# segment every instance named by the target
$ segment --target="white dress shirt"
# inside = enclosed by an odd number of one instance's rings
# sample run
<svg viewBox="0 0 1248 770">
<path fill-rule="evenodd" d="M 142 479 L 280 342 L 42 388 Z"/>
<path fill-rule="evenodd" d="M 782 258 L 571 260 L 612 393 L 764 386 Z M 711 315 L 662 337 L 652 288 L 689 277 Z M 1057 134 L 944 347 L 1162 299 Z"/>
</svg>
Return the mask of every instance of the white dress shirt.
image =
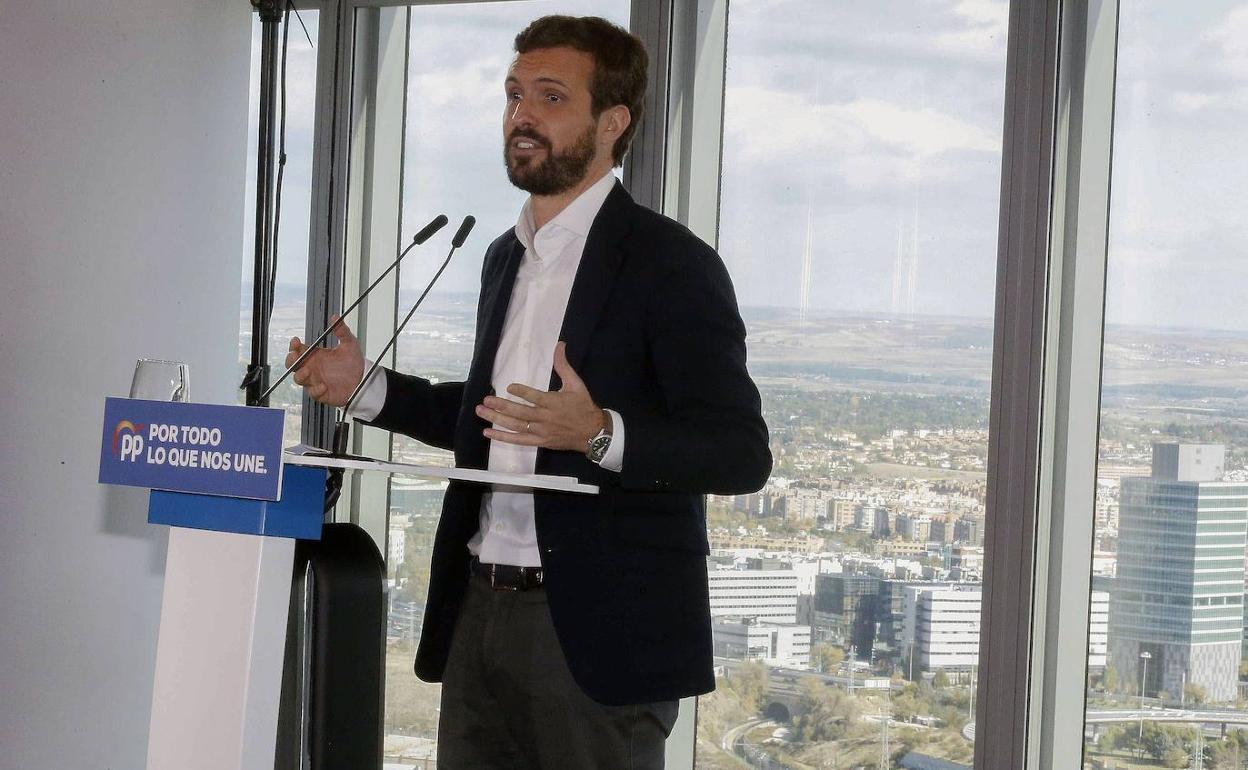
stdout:
<svg viewBox="0 0 1248 770">
<path fill-rule="evenodd" d="M 497 350 L 491 381 L 496 396 L 521 401 L 507 392 L 507 387 L 516 382 L 543 391 L 549 387 L 555 349 L 574 279 L 582 257 L 589 229 L 616 181 L 609 172 L 541 228 L 536 230 L 530 200 L 524 204 L 514 233 L 526 249 L 517 274 Z M 478 530 L 467 546 L 482 562 L 534 567 L 541 565 L 535 527 L 533 494 L 522 488 L 495 486 L 483 496 Z M 489 450 L 488 470 L 530 474 L 535 472 L 537 448 L 492 441 Z M 384 403 L 386 391 L 385 377 L 374 377 L 362 392 L 350 416 L 368 421 L 376 417 Z M 624 425 L 620 415 L 610 410 L 613 435 L 609 449 L 600 466 L 618 472 L 623 465 Z"/>
</svg>

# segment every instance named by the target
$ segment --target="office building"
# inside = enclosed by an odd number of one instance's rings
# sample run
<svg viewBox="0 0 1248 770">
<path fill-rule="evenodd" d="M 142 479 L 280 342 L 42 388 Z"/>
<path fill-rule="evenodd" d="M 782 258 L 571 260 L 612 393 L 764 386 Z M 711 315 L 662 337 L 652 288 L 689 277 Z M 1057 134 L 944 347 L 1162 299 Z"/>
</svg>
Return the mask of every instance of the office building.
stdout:
<svg viewBox="0 0 1248 770">
<path fill-rule="evenodd" d="M 712 617 L 739 617 L 780 624 L 791 624 L 797 622 L 797 602 L 799 583 L 809 577 L 791 569 L 783 570 L 712 570 L 708 572 L 711 613 Z"/>
<path fill-rule="evenodd" d="M 981 590 L 978 585 L 913 585 L 904 588 L 902 646 L 908 658 L 913 655 L 913 671 L 959 673 L 971 671 L 978 663 L 980 624 Z"/>
<path fill-rule="evenodd" d="M 813 635 L 818 642 L 836 645 L 850 651 L 855 651 L 858 657 L 867 658 L 873 647 L 875 634 L 876 608 L 881 580 L 874 576 L 858 574 L 823 574 L 816 577 L 814 616 L 812 626 Z"/>
<path fill-rule="evenodd" d="M 726 617 L 714 619 L 712 626 L 714 656 L 734 660 L 760 661 L 773 666 L 806 669 L 810 664 L 811 631 L 809 626 L 797 624 L 781 624 L 755 621 L 747 618 Z"/>
<path fill-rule="evenodd" d="M 1108 632 L 1110 659 L 1121 681 L 1136 682 L 1145 695 L 1166 694 L 1177 700 L 1188 683 L 1202 688 L 1210 701 L 1228 701 L 1235 697 L 1243 634 L 1244 563 L 1248 517 L 1248 485 L 1221 481 L 1225 451 L 1220 445 L 1154 444 L 1151 477 L 1122 477 L 1116 587 L 1110 599 Z"/>
</svg>

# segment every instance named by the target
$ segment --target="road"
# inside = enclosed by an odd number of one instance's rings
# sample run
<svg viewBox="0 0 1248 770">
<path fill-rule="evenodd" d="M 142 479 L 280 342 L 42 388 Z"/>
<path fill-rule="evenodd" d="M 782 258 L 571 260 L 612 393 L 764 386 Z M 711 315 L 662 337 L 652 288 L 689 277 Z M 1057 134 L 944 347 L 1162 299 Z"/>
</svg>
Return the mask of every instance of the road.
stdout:
<svg viewBox="0 0 1248 770">
<path fill-rule="evenodd" d="M 1085 714 L 1085 724 L 1132 723 L 1142 721 L 1199 724 L 1248 725 L 1248 711 L 1238 710 L 1203 710 L 1156 708 L 1144 709 L 1090 709 Z M 964 737 L 973 742 L 975 735 L 975 722 L 969 722 L 963 730 Z"/>
<path fill-rule="evenodd" d="M 763 718 L 752 719 L 728 729 L 721 740 L 721 750 L 741 757 L 753 767 L 764 768 L 769 768 L 773 766 L 771 760 L 759 749 L 745 744 L 744 739 L 747 734 L 756 728 L 776 727 L 777 723 L 772 720 Z"/>
</svg>

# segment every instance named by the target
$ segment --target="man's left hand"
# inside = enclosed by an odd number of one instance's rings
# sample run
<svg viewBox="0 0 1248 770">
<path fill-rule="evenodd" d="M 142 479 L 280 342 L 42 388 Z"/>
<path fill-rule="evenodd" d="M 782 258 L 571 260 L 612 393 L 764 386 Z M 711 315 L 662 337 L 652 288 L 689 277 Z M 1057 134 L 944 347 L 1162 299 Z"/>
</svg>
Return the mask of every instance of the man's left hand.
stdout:
<svg viewBox="0 0 1248 770">
<path fill-rule="evenodd" d="M 496 426 L 483 430 L 488 439 L 517 445 L 542 447 L 552 449 L 588 452 L 588 443 L 606 424 L 606 414 L 596 405 L 586 387 L 567 360 L 565 342 L 556 344 L 553 367 L 563 383 L 559 391 L 542 391 L 517 383 L 507 386 L 507 393 L 528 402 L 524 403 L 489 395 L 476 408 L 476 414 Z"/>
</svg>

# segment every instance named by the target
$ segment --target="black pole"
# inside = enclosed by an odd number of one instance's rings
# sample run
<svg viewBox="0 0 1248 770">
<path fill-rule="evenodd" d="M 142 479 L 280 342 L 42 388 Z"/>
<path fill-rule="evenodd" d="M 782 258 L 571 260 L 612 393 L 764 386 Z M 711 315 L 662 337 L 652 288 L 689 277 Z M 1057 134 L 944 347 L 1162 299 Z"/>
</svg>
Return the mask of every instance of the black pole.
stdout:
<svg viewBox="0 0 1248 770">
<path fill-rule="evenodd" d="M 269 309 L 272 305 L 270 275 L 276 257 L 272 240 L 273 217 L 274 163 L 276 132 L 276 91 L 278 56 L 278 29 L 285 0 L 252 0 L 252 5 L 259 13 L 262 24 L 261 73 L 257 155 L 257 188 L 256 192 L 252 319 L 251 358 L 242 386 L 246 391 L 246 404 L 256 406 L 268 406 L 268 398 L 262 398 L 269 382 L 268 343 L 270 322 Z"/>
</svg>

